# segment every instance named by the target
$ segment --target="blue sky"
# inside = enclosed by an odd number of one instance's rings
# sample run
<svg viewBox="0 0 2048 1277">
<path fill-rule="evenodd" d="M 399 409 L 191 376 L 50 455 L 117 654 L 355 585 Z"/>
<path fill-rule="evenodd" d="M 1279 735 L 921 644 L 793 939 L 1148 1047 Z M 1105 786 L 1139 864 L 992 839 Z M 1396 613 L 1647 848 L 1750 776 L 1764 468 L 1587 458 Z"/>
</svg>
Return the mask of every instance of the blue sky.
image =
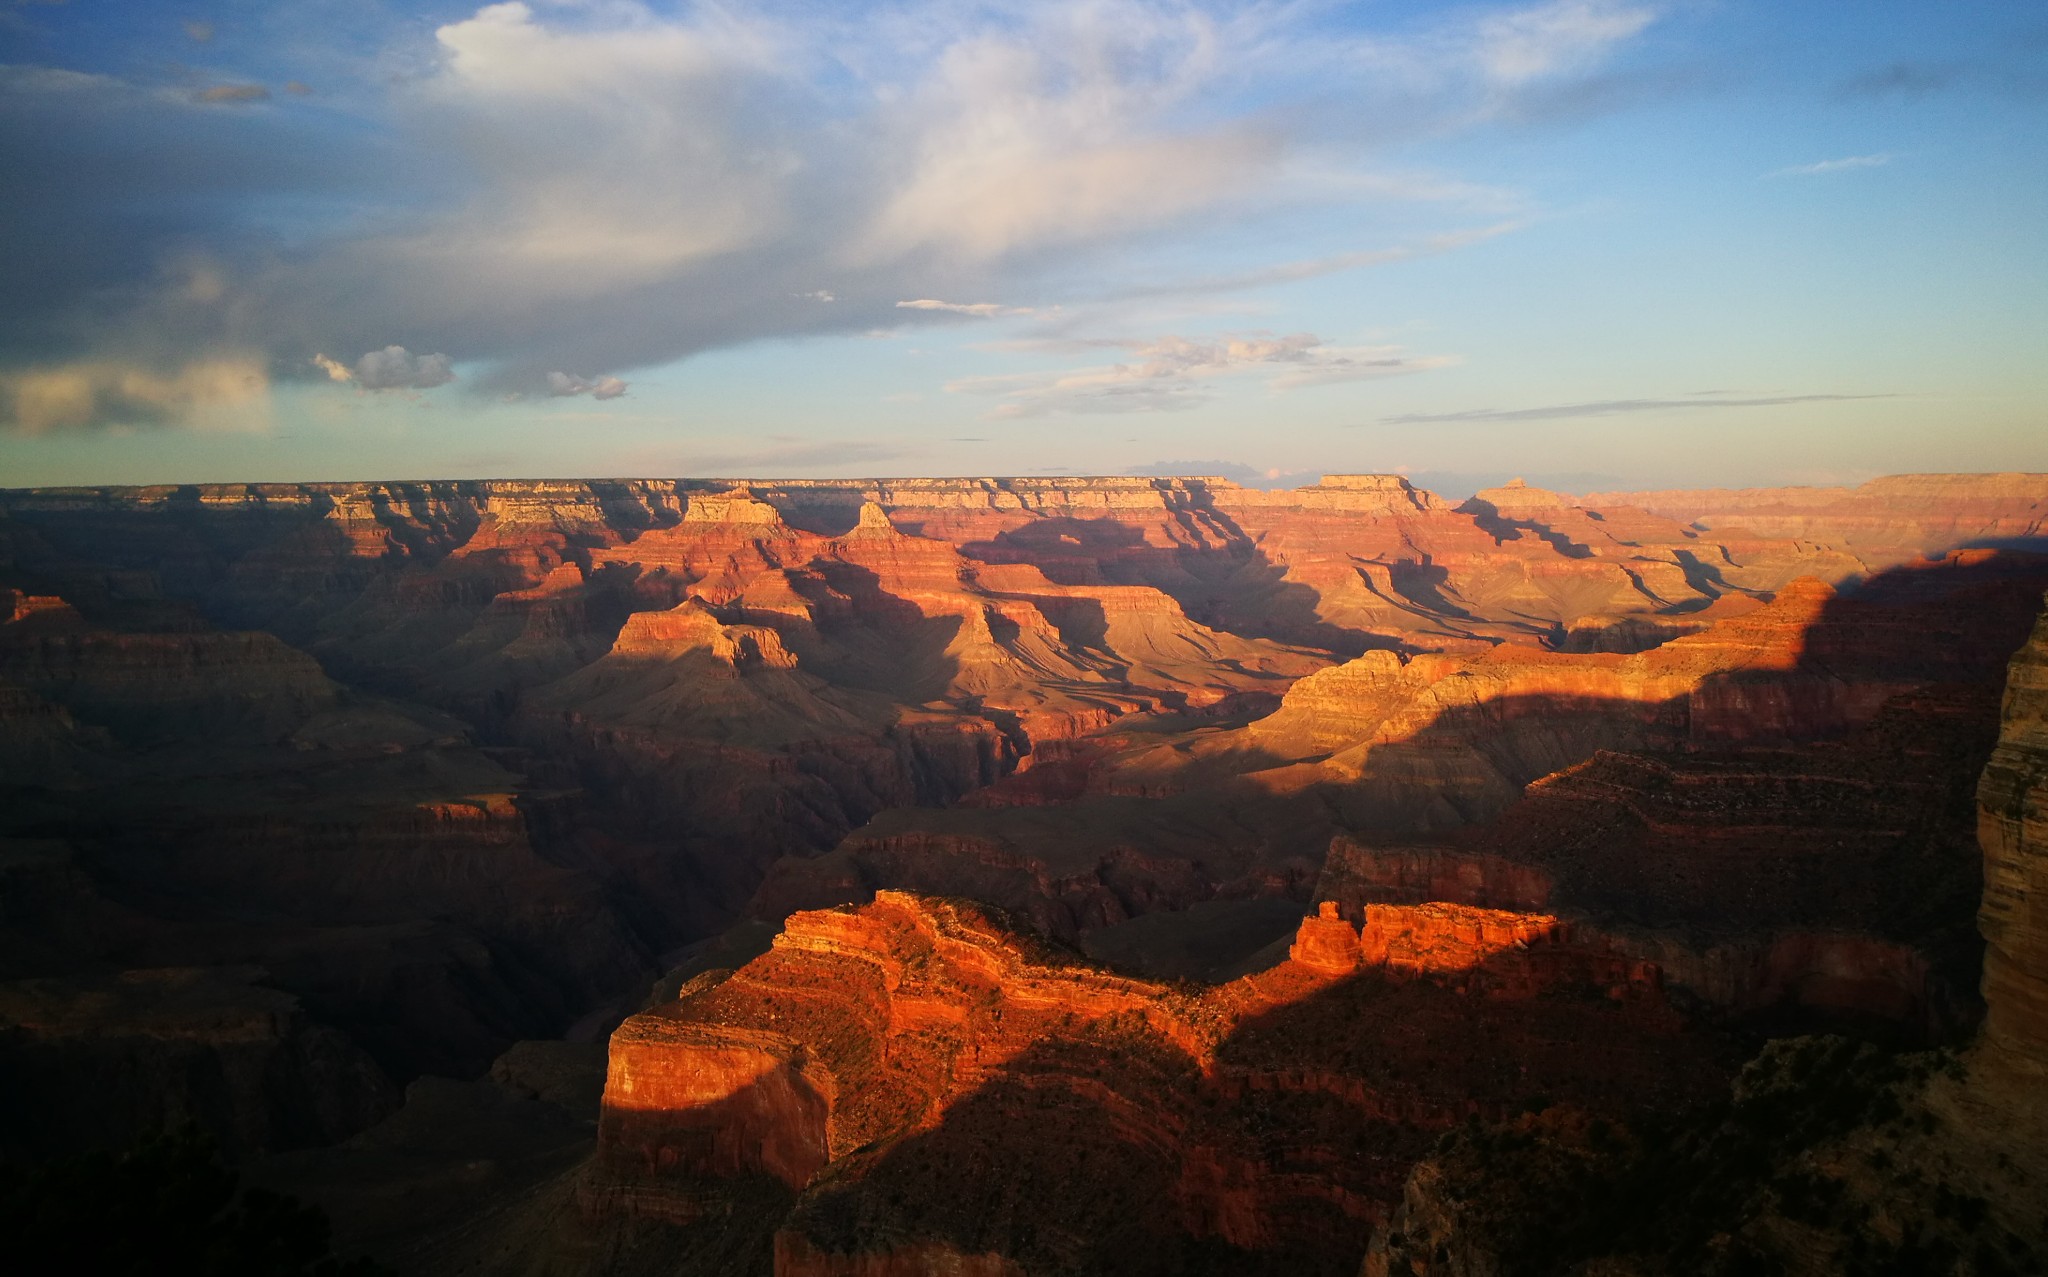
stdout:
<svg viewBox="0 0 2048 1277">
<path fill-rule="evenodd" d="M 1246 478 L 1399 469 L 1450 491 L 1514 473 L 1566 488 L 1850 481 L 1901 470 L 2048 469 L 2048 11 L 2036 4 L 1573 0 L 1501 4 L 815 3 L 692 5 L 613 0 L 482 5 L 312 0 L 196 4 L 0 1 L 0 485 L 626 474 L 792 476 L 1218 471 Z"/>
</svg>

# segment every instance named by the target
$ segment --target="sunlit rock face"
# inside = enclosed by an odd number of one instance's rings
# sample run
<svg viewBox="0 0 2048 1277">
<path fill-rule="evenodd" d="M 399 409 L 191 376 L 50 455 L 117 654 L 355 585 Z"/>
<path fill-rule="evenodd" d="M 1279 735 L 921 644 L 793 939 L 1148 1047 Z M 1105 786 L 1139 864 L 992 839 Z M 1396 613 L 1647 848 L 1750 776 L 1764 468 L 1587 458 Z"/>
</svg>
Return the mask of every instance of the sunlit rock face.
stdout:
<svg viewBox="0 0 2048 1277">
<path fill-rule="evenodd" d="M 797 1192 L 773 1244 L 777 1273 L 1182 1271 L 1200 1261 L 1256 1272 L 1345 1272 L 1391 1204 L 1401 1170 L 1442 1130 L 1472 1115 L 1512 1111 L 1531 1087 L 1613 1112 L 1701 1093 L 1724 1076 L 1726 1050 L 1687 1029 L 1661 998 L 1653 970 L 1578 943 L 1556 918 L 1443 906 L 1375 908 L 1363 934 L 1328 907 L 1301 923 L 1293 961 L 1208 990 L 1123 978 L 1085 964 L 976 906 L 885 891 L 863 909 L 793 914 L 770 953 L 735 972 L 710 973 L 614 1033 L 597 1158 L 581 1196 L 591 1218 L 725 1219 L 746 1208 L 745 1185 L 767 1176 Z M 1522 1065 L 1509 1077 L 1480 1062 L 1490 1041 L 1513 1042 Z"/>
</svg>

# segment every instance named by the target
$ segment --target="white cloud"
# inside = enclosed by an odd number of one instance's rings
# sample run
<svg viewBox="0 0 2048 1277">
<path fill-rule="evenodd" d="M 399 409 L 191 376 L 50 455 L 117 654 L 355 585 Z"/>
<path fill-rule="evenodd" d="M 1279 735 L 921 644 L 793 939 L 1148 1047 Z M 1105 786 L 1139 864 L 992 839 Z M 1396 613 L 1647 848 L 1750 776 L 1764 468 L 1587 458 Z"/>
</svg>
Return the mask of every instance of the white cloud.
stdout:
<svg viewBox="0 0 2048 1277">
<path fill-rule="evenodd" d="M 588 394 L 594 399 L 602 401 L 618 398 L 627 393 L 628 383 L 615 376 L 603 376 L 591 380 L 554 370 L 547 375 L 550 396 L 567 397 Z"/>
<path fill-rule="evenodd" d="M 352 367 L 323 354 L 314 355 L 311 362 L 320 368 L 333 381 L 354 383 L 361 389 L 371 391 L 395 389 L 428 389 L 455 381 L 451 357 L 445 354 L 412 354 L 403 346 L 392 345 L 363 354 Z"/>
<path fill-rule="evenodd" d="M 1894 157 L 1889 153 L 1876 153 L 1871 155 L 1852 156 L 1820 161 L 1808 164 L 1790 166 L 1774 171 L 1770 176 L 1790 176 L 1817 175 L 1850 170 L 1887 166 Z"/>
<path fill-rule="evenodd" d="M 442 66 L 420 91 L 424 126 L 458 129 L 450 138 L 488 178 L 484 194 L 446 226 L 429 229 L 412 247 L 420 256 L 460 263 L 487 260 L 556 291 L 569 293 L 628 285 L 770 237 L 784 226 L 787 179 L 802 160 L 751 129 L 746 114 L 751 82 L 774 74 L 774 52 L 764 37 L 731 20 L 663 21 L 635 5 L 618 7 L 612 25 L 548 24 L 523 3 L 503 3 L 436 29 Z"/>
<path fill-rule="evenodd" d="M 1205 207 L 1231 202 L 1273 180 L 1287 148 L 1282 137 L 1244 119 L 1195 123 L 1179 110 L 1226 72 L 1225 39 L 1217 21 L 1198 10 L 1158 4 L 1048 5 L 1007 32 L 996 26 L 954 43 L 937 59 L 933 73 L 883 116 L 885 133 L 899 149 L 894 180 L 877 214 L 851 248 L 854 261 L 873 263 L 928 249 L 957 260 L 986 261 L 1035 247 L 1138 231 Z"/>
<path fill-rule="evenodd" d="M 946 385 L 952 393 L 992 395 L 1003 401 L 988 415 L 1003 418 L 1072 414 L 1175 411 L 1194 407 L 1214 397 L 1206 383 L 1219 377 L 1265 376 L 1268 389 L 1280 391 L 1344 381 L 1402 375 L 1446 366 L 1455 361 L 1447 356 L 1410 356 L 1397 347 L 1334 347 L 1309 332 L 1282 336 L 1240 335 L 1201 340 L 1169 335 L 1151 341 L 1108 339 L 1062 345 L 1119 346 L 1131 350 L 1132 361 L 1047 374 L 1031 373 L 962 378 Z"/>
</svg>

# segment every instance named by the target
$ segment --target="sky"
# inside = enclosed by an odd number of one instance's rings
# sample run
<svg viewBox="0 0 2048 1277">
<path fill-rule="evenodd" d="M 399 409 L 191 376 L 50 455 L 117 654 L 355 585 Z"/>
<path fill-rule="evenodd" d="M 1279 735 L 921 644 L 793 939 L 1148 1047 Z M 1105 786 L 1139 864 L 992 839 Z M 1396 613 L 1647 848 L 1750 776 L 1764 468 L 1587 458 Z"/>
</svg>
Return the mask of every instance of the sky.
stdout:
<svg viewBox="0 0 2048 1277">
<path fill-rule="evenodd" d="M 1452 495 L 1514 474 L 1560 490 L 1852 482 L 1899 471 L 2048 470 L 2048 7 L 1963 0 L 1543 0 L 1515 3 L 1167 3 L 1162 0 L 397 3 L 392 0 L 0 0 L 0 486 L 498 477 L 1206 474 L 1283 485 L 1329 473 L 1398 472 Z"/>
</svg>

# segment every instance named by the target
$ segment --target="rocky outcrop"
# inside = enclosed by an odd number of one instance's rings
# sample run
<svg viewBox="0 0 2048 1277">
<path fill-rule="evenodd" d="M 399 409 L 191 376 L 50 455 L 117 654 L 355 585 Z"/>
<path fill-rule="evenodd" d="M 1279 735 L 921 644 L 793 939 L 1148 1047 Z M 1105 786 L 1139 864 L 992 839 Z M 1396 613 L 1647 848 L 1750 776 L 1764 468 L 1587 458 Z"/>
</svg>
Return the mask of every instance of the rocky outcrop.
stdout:
<svg viewBox="0 0 2048 1277">
<path fill-rule="evenodd" d="M 1108 975 L 970 905 L 883 891 L 864 909 L 794 914 L 768 954 L 734 973 L 710 972 L 614 1034 L 597 1158 L 581 1192 L 591 1218 L 730 1219 L 747 1184 L 769 1178 L 798 1193 L 774 1245 L 777 1273 L 1184 1271 L 1193 1262 L 1225 1263 L 1246 1272 L 1342 1272 L 1388 1206 L 1401 1170 L 1438 1132 L 1468 1115 L 1514 1106 L 1524 1087 L 1548 1087 L 1612 1111 L 1624 1075 L 1636 1097 L 1692 1091 L 1720 1076 L 1715 1048 L 1687 1036 L 1646 978 L 1625 997 L 1570 997 L 1554 1012 L 1535 994 L 1606 992 L 1556 919 L 1442 909 L 1375 914 L 1368 944 L 1331 910 L 1303 922 L 1295 961 L 1205 992 Z M 1528 1072 L 1511 1077 L 1448 1062 L 1498 1036 L 1527 1047 Z M 1468 944 L 1471 969 L 1412 941 L 1425 932 Z M 1349 965 L 1319 958 L 1332 930 L 1344 932 Z"/>
<path fill-rule="evenodd" d="M 1982 1054 L 1992 1071 L 2012 1074 L 2019 1088 L 2038 1095 L 2048 1083 L 2048 614 L 2044 616 L 2027 643 L 2013 658 L 2002 709 L 2002 731 L 1978 790 L 1980 809 L 1978 831 L 1984 859 L 1984 892 L 1978 921 L 1986 943 L 1982 991 L 1987 1005 Z"/>
<path fill-rule="evenodd" d="M 1363 1277 L 1555 1271 L 1667 1272 L 1745 1269 L 1819 1275 L 1848 1271 L 2000 1272 L 2036 1268 L 2048 1247 L 2041 1183 L 2048 1170 L 2048 1106 L 2043 1100 L 2048 1061 L 2042 990 L 2048 987 L 2048 952 L 2037 926 L 2043 745 L 2043 670 L 2048 668 L 2048 615 L 2011 662 L 1998 741 L 1977 791 L 1984 871 L 1982 900 L 1984 1025 L 1968 1051 L 1897 1057 L 1845 1039 L 1774 1041 L 1738 1078 L 1729 1104 L 1642 1139 L 1563 1113 L 1452 1137 L 1410 1174 L 1401 1205 L 1366 1248 Z M 1841 960 L 1850 980 L 1868 979 L 1868 956 Z"/>
</svg>

